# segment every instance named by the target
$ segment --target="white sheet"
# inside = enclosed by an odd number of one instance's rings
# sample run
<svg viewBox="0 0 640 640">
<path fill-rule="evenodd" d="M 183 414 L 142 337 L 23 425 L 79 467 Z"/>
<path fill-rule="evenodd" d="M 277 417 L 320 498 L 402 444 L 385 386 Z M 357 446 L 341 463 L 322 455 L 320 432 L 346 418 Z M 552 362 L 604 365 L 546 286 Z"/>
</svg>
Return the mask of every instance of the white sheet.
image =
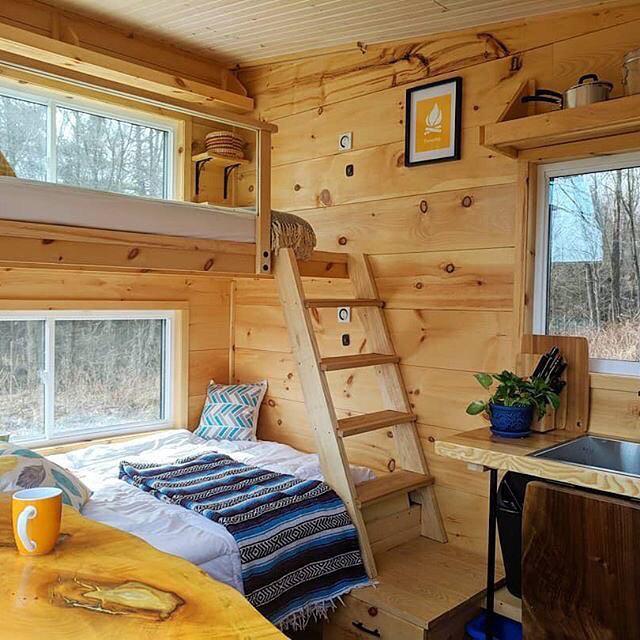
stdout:
<svg viewBox="0 0 640 640">
<path fill-rule="evenodd" d="M 174 201 L 130 196 L 68 186 L 0 176 L 0 219 L 92 228 L 222 240 L 253 243 L 255 239 L 255 216 L 244 209 L 218 208 Z"/>
<path fill-rule="evenodd" d="M 50 457 L 55 462 L 71 470 L 83 480 L 94 493 L 82 511 L 85 516 L 136 535 L 162 551 L 188 559 L 216 579 L 243 591 L 238 549 L 234 539 L 223 526 L 179 506 L 166 504 L 117 478 L 119 462 L 124 459 L 143 459 L 168 463 L 180 457 L 214 451 L 226 454 L 241 462 L 306 479 L 322 479 L 318 456 L 314 454 L 305 454 L 285 445 L 268 441 L 248 442 L 206 441 L 180 428 L 108 445 L 98 445 Z M 370 470 L 360 467 L 352 467 L 353 479 L 358 484 L 375 476 Z"/>
</svg>

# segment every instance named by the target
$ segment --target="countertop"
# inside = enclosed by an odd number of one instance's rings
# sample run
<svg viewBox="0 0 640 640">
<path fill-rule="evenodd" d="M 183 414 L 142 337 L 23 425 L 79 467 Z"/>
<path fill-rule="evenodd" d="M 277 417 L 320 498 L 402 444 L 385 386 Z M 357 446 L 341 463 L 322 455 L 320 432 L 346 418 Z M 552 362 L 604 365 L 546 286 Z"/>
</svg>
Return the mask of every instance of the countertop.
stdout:
<svg viewBox="0 0 640 640">
<path fill-rule="evenodd" d="M 633 498 L 640 498 L 640 478 L 612 471 L 593 469 L 564 462 L 532 457 L 528 454 L 580 437 L 579 433 L 557 430 L 545 433 L 535 433 L 524 439 L 507 439 L 493 436 L 488 428 L 483 428 L 461 433 L 451 438 L 435 441 L 435 452 L 439 455 L 472 464 L 505 471 L 513 471 L 541 478 Z"/>
</svg>

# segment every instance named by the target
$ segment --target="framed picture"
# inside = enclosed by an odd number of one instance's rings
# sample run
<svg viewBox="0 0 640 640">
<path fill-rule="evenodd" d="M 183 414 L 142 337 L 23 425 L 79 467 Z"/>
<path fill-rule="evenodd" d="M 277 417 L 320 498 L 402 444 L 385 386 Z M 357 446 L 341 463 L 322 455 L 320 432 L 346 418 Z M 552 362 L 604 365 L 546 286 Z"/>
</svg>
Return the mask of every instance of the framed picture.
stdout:
<svg viewBox="0 0 640 640">
<path fill-rule="evenodd" d="M 442 161 L 459 160 L 461 156 L 461 116 L 462 78 L 456 77 L 450 79 L 408 89 L 406 93 L 405 152 L 405 166 L 410 166 Z"/>
</svg>

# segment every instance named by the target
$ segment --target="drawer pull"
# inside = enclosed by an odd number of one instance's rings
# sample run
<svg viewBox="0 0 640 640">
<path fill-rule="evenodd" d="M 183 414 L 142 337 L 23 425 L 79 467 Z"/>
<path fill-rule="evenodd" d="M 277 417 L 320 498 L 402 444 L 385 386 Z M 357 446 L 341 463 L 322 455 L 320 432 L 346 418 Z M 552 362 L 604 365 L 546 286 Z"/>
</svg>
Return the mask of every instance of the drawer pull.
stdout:
<svg viewBox="0 0 640 640">
<path fill-rule="evenodd" d="M 376 629 L 370 629 L 365 626 L 362 622 L 358 621 L 352 622 L 352 626 L 364 633 L 368 634 L 377 638 L 381 638 L 380 630 Z"/>
</svg>

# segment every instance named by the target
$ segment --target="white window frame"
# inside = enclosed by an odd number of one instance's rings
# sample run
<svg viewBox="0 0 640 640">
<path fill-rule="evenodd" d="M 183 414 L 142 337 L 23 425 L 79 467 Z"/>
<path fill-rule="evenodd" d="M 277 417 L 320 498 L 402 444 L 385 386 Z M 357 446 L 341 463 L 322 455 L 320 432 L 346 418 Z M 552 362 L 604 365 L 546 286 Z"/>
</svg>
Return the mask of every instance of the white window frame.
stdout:
<svg viewBox="0 0 640 640">
<path fill-rule="evenodd" d="M 47 152 L 46 165 L 47 177 L 45 182 L 57 185 L 56 132 L 56 106 L 82 112 L 101 117 L 120 120 L 131 124 L 148 127 L 162 131 L 167 134 L 165 155 L 164 178 L 164 189 L 165 195 L 160 199 L 167 200 L 174 200 L 176 189 L 176 154 L 177 124 L 168 119 L 157 118 L 132 110 L 101 103 L 83 98 L 63 99 L 53 95 L 50 91 L 33 87 L 28 91 L 17 90 L 8 83 L 0 81 L 0 94 L 8 97 L 40 104 L 47 107 Z M 77 185 L 67 185 L 79 188 L 94 189 Z M 126 194 L 132 197 L 148 197 Z"/>
<path fill-rule="evenodd" d="M 635 152 L 539 165 L 537 179 L 536 244 L 534 280 L 533 321 L 533 333 L 544 335 L 548 332 L 546 324 L 548 301 L 549 225 L 549 182 L 551 178 L 635 167 L 640 167 L 640 152 Z M 635 362 L 595 358 L 590 358 L 590 371 L 596 373 L 640 377 L 640 362 Z"/>
<path fill-rule="evenodd" d="M 176 427 L 183 420 L 181 404 L 181 397 L 183 393 L 183 373 L 181 365 L 184 357 L 182 351 L 184 347 L 180 315 L 182 312 L 174 310 L 64 310 L 0 310 L 0 321 L 41 320 L 45 322 L 44 351 L 44 368 L 41 372 L 44 397 L 44 438 L 18 438 L 11 435 L 11 441 L 32 446 L 44 446 L 162 429 Z M 54 426 L 54 401 L 53 392 L 55 388 L 55 319 L 62 320 L 111 320 L 115 319 L 128 320 L 149 319 L 165 321 L 162 401 L 164 418 L 160 420 L 131 422 L 120 425 L 112 425 L 91 429 L 82 429 L 56 433 Z"/>
</svg>

